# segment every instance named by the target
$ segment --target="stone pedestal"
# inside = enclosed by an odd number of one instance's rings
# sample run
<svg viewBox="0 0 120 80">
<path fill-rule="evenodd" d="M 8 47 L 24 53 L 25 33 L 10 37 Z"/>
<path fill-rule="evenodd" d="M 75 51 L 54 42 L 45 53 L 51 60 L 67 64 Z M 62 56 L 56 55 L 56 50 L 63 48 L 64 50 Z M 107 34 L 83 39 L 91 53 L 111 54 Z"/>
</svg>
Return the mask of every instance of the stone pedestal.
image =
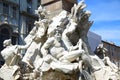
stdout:
<svg viewBox="0 0 120 80">
<path fill-rule="evenodd" d="M 66 11 L 70 12 L 72 7 L 74 6 L 74 3 L 77 3 L 76 0 L 71 1 L 73 0 L 41 0 L 41 4 L 46 10 L 50 12 L 51 15 L 49 17 L 51 18 L 55 16 L 61 12 L 62 10 L 66 10 Z"/>
<path fill-rule="evenodd" d="M 78 3 L 77 2 L 76 0 L 41 0 L 41 5 L 43 5 L 46 9 L 47 10 L 51 12 L 59 10 L 63 10 L 62 9 L 70 12 L 71 8 L 73 7 L 74 3 Z"/>
</svg>

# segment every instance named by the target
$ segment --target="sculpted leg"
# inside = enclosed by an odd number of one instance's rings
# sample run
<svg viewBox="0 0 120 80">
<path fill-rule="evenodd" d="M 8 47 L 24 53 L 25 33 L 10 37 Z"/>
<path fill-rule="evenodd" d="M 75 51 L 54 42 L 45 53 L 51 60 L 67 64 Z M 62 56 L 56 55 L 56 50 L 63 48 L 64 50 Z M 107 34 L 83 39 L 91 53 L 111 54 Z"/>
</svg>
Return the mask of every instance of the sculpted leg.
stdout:
<svg viewBox="0 0 120 80">
<path fill-rule="evenodd" d="M 74 50 L 76 51 L 65 52 L 65 55 L 63 56 L 59 59 L 60 61 L 64 60 L 68 60 L 70 62 L 74 61 L 76 58 L 80 57 L 83 52 L 84 54 L 84 50 Z"/>
</svg>

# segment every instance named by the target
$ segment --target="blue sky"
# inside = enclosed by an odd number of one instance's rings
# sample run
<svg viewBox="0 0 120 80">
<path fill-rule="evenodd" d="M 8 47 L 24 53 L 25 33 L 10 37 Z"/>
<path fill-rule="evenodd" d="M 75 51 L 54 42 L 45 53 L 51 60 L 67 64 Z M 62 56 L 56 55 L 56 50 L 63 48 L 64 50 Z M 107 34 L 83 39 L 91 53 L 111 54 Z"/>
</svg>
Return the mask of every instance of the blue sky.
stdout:
<svg viewBox="0 0 120 80">
<path fill-rule="evenodd" d="M 109 42 L 113 42 L 117 45 L 120 46 L 120 0 L 85 0 L 85 2 L 87 5 L 86 10 L 87 10 L 91 11 L 92 15 L 91 14 L 90 20 L 93 20 L 94 22 L 90 29 L 90 31 L 91 31 L 98 34 L 103 38 L 101 39 Z M 79 1 L 81 0 L 77 0 Z"/>
</svg>

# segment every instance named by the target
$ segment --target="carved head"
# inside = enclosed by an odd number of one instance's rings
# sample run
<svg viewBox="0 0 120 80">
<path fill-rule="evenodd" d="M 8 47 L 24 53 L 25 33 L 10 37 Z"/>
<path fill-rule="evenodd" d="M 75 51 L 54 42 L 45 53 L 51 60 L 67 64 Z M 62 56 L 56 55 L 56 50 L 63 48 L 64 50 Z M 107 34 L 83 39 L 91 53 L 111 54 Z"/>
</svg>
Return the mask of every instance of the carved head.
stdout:
<svg viewBox="0 0 120 80">
<path fill-rule="evenodd" d="M 8 40 L 4 40 L 3 45 L 5 47 L 6 47 L 10 45 L 11 45 L 11 39 L 6 39 Z"/>
<path fill-rule="evenodd" d="M 34 24 L 37 28 L 38 26 L 39 28 L 40 24 L 39 22 L 41 21 L 35 21 Z"/>
<path fill-rule="evenodd" d="M 56 38 L 59 42 L 61 39 L 61 30 L 59 26 L 58 25 L 56 30 L 55 28 L 55 40 Z"/>
</svg>

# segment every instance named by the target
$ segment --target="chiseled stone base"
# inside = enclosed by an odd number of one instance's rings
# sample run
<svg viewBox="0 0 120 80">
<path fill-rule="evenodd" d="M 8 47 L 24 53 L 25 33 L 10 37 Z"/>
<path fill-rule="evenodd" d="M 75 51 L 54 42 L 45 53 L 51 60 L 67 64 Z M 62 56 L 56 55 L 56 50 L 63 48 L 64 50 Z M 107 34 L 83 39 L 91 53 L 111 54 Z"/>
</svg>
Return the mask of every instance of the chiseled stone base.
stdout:
<svg viewBox="0 0 120 80">
<path fill-rule="evenodd" d="M 45 72 L 44 71 L 43 75 L 42 79 L 45 80 L 78 80 L 79 76 L 79 72 L 74 72 L 70 74 L 68 74 L 62 73 L 64 72 L 49 70 L 51 71 Z"/>
</svg>

